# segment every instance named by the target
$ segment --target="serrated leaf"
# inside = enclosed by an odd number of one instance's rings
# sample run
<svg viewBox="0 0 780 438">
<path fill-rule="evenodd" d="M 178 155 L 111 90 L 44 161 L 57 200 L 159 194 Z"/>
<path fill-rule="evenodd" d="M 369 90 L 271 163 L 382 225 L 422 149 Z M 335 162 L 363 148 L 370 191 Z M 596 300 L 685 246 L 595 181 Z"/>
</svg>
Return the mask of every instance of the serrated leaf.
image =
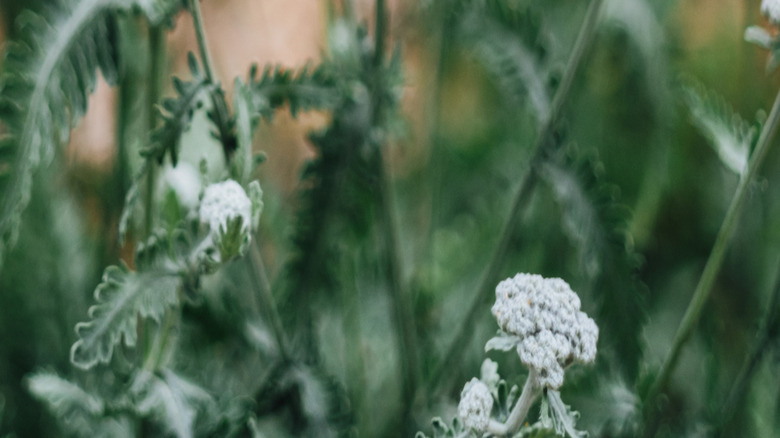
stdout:
<svg viewBox="0 0 780 438">
<path fill-rule="evenodd" d="M 52 373 L 46 372 L 38 372 L 24 379 L 27 388 L 34 397 L 43 402 L 51 413 L 63 422 L 68 429 L 77 434 L 84 434 L 92 432 L 104 412 L 104 402 L 99 398 L 86 392 L 79 386 Z"/>
<path fill-rule="evenodd" d="M 500 330 L 497 335 L 486 342 L 485 347 L 485 351 L 498 350 L 506 352 L 516 348 L 521 341 L 519 337 L 507 334 Z"/>
<path fill-rule="evenodd" d="M 313 69 L 307 66 L 297 73 L 292 70 L 285 69 L 280 66 L 266 66 L 260 78 L 255 77 L 256 68 L 253 68 L 253 73 L 249 79 L 248 86 L 251 91 L 253 100 L 253 108 L 256 114 L 267 119 L 272 118 L 274 110 L 287 103 L 293 116 L 296 116 L 299 111 L 313 109 L 330 109 L 336 107 L 340 100 L 336 88 L 337 82 L 327 65 L 323 64 Z"/>
<path fill-rule="evenodd" d="M 89 415 L 101 415 L 104 408 L 104 402 L 99 398 L 88 393 L 76 384 L 64 379 L 53 373 L 43 372 L 38 372 L 26 378 L 26 385 L 29 391 L 38 399 L 45 402 L 52 412 L 59 416 L 71 415 L 75 411 L 80 411 Z"/>
<path fill-rule="evenodd" d="M 523 30 L 535 27 L 526 10 L 505 8 L 498 2 L 474 2 L 469 11 L 461 21 L 460 32 L 465 43 L 471 46 L 473 55 L 497 81 L 504 97 L 509 99 L 509 105 L 526 104 L 533 109 L 537 118 L 540 122 L 547 117 L 551 101 L 549 85 L 549 68 L 542 62 L 543 58 L 519 34 Z M 533 39 L 540 40 L 537 34 Z"/>
<path fill-rule="evenodd" d="M 576 430 L 576 423 L 579 417 L 578 412 L 572 410 L 562 402 L 559 391 L 548 389 L 546 393 L 547 404 L 549 409 L 549 413 L 542 413 L 542 418 L 548 418 L 557 434 L 566 435 L 572 438 L 582 438 L 587 437 L 588 433 Z"/>
<path fill-rule="evenodd" d="M 117 77 L 118 62 L 113 44 L 116 30 L 112 11 L 130 6 L 118 0 L 88 0 L 80 1 L 64 0 L 45 18 L 25 10 L 19 18 L 19 26 L 27 28 L 22 32 L 28 40 L 13 42 L 3 63 L 2 78 L 2 121 L 7 131 L 7 140 L 13 144 L 14 156 L 10 161 L 0 161 L 0 267 L 4 251 L 16 241 L 18 222 L 29 201 L 33 172 L 39 165 L 50 162 L 57 145 L 67 141 L 70 130 L 86 110 L 87 97 L 95 88 L 97 70 L 101 70 L 108 81 Z"/>
<path fill-rule="evenodd" d="M 707 139 L 718 155 L 723 164 L 741 177 L 747 169 L 747 163 L 751 145 L 756 131 L 738 115 L 726 102 L 722 97 L 712 92 L 708 92 L 701 86 L 691 85 L 683 88 L 684 99 L 690 110 L 694 124 Z"/>
<path fill-rule="evenodd" d="M 202 388 L 178 376 L 170 370 L 163 370 L 160 376 L 146 372 L 140 372 L 136 377 L 130 390 L 136 399 L 135 408 L 143 415 L 156 417 L 163 421 L 167 429 L 180 438 L 189 438 L 194 436 L 193 428 L 197 415 L 204 415 L 212 406 L 214 402 L 210 395 Z"/>
<path fill-rule="evenodd" d="M 164 271 L 142 272 L 131 272 L 126 267 L 110 266 L 105 271 L 102 282 L 95 291 L 95 298 L 98 304 L 92 306 L 89 310 L 90 321 L 77 324 L 75 329 L 79 339 L 71 348 L 71 363 L 82 369 L 89 369 L 100 362 L 105 363 L 110 361 L 115 346 L 124 339 L 124 344 L 130 347 L 135 346 L 137 338 L 137 324 L 138 316 L 159 321 L 167 309 L 178 303 L 178 289 L 181 281 L 178 276 Z"/>
<path fill-rule="evenodd" d="M 622 369 L 627 380 L 632 381 L 636 376 L 642 352 L 640 330 L 647 316 L 643 304 L 645 288 L 637 276 L 641 258 L 633 251 L 632 241 L 626 230 L 630 214 L 629 210 L 620 202 L 617 188 L 600 180 L 599 172 L 600 164 L 595 156 L 578 157 L 575 149 L 571 154 L 544 164 L 541 170 L 541 177 L 552 189 L 556 200 L 562 208 L 562 223 L 565 233 L 577 246 L 581 269 L 599 307 L 598 315 L 594 317 L 603 335 L 604 344 L 615 349 L 620 359 L 616 365 Z"/>
</svg>

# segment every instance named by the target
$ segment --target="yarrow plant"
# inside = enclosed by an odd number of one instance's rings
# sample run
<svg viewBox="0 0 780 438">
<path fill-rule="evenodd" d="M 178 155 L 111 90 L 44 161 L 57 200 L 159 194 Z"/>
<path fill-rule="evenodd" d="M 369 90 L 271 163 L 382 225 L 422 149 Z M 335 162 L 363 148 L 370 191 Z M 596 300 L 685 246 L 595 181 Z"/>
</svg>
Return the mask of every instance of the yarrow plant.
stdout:
<svg viewBox="0 0 780 438">
<path fill-rule="evenodd" d="M 0 75 L 0 332 L 25 336 L 0 336 L 0 437 L 31 436 L 310 438 L 413 436 L 437 412 L 450 418 L 433 420 L 433 438 L 503 437 L 528 438 L 659 435 L 775 436 L 780 429 L 777 364 L 771 360 L 780 348 L 780 284 L 767 307 L 755 302 L 768 278 L 764 261 L 777 252 L 776 213 L 778 172 L 758 174 L 780 120 L 780 94 L 769 114 L 759 110 L 752 124 L 704 86 L 671 79 L 674 71 L 685 70 L 684 51 L 667 60 L 669 47 L 689 47 L 686 34 L 713 30 L 680 25 L 674 14 L 696 15 L 697 8 L 647 0 L 517 1 L 513 0 L 390 2 L 386 0 L 287 1 L 281 9 L 213 0 L 7 0 L 0 15 L 7 21 Z M 724 61 L 738 52 L 739 63 L 702 63 L 697 50 L 695 67 L 729 64 L 742 108 L 762 108 L 770 81 L 753 80 L 767 52 L 717 51 Z M 316 17 L 325 31 L 304 33 L 320 40 L 252 52 L 288 61 L 319 53 L 297 66 L 251 66 L 230 46 L 285 41 L 283 27 Z M 760 25 L 747 28 L 745 38 L 768 50 L 768 71 L 780 64 L 780 1 L 764 0 L 751 5 Z M 664 321 L 683 312 L 680 299 L 696 269 L 705 266 L 672 341 Z M 113 148 L 94 162 L 80 159 L 96 125 Z M 737 284 L 744 306 L 708 305 L 709 294 L 729 294 Z M 687 161 L 702 154 L 693 140 L 708 141 L 716 153 L 704 165 Z M 106 102 L 111 123 L 94 123 L 94 101 Z M 693 124 L 676 123 L 678 102 L 687 105 Z M 708 256 L 713 218 L 727 212 Z M 706 354 L 694 358 L 681 352 L 692 339 Z M 704 218 L 703 227 L 677 226 L 680 217 Z M 754 347 L 721 340 L 752 339 L 754 325 L 760 325 Z M 705 372 L 682 380 L 679 363 Z M 762 233 L 736 232 L 740 218 Z M 736 379 L 728 378 L 742 355 L 747 357 Z M 722 191 L 737 185 L 727 209 Z M 750 269 L 720 269 L 735 259 Z M 530 272 L 556 272 L 561 278 L 546 278 Z M 505 278 L 507 265 L 524 272 Z M 293 120 L 306 111 L 316 111 L 311 119 Z M 727 257 L 731 240 L 738 252 Z"/>
<path fill-rule="evenodd" d="M 487 384 L 498 387 L 497 366 L 489 360 L 484 363 L 482 380 L 474 378 L 464 386 L 458 408 L 459 423 L 469 432 L 478 437 L 486 433 L 496 436 L 522 436 L 533 431 L 548 429 L 577 438 L 585 434 L 575 429 L 576 417 L 562 402 L 558 390 L 563 385 L 565 369 L 575 363 L 589 364 L 595 360 L 597 351 L 598 328 L 594 321 L 580 310 L 580 299 L 565 281 L 559 278 L 547 278 L 534 274 L 519 273 L 500 282 L 495 289 L 496 301 L 491 310 L 500 328 L 497 335 L 486 343 L 485 350 L 516 351 L 521 361 L 529 370 L 525 384 L 514 406 L 497 410 L 509 412 L 505 419 L 493 415 L 494 397 Z M 520 430 L 534 401 L 543 393 L 544 399 L 539 422 Z"/>
</svg>

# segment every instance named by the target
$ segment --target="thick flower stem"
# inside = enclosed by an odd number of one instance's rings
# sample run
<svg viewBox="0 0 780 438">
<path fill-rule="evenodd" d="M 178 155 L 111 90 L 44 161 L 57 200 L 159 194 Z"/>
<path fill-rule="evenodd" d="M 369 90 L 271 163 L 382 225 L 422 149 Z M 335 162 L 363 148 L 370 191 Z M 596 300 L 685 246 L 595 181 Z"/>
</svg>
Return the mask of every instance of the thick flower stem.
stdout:
<svg viewBox="0 0 780 438">
<path fill-rule="evenodd" d="M 503 226 L 498 242 L 483 276 L 479 287 L 471 302 L 464 318 L 431 381 L 429 392 L 436 396 L 449 387 L 451 383 L 450 378 L 456 374 L 452 368 L 459 362 L 454 359 L 465 347 L 469 340 L 478 316 L 491 297 L 490 292 L 496 283 L 510 244 L 511 238 L 517 227 L 538 181 L 538 167 L 544 159 L 552 142 L 551 138 L 555 127 L 559 120 L 563 107 L 568 99 L 572 84 L 581 65 L 582 60 L 593 38 L 603 0 L 592 0 L 590 4 L 567 65 L 565 73 L 557 90 L 549 114 L 545 117 L 536 142 L 529 167 L 518 188 L 510 212 Z"/>
<path fill-rule="evenodd" d="M 678 363 L 682 349 L 691 336 L 698 322 L 723 262 L 729 242 L 734 233 L 749 187 L 766 155 L 780 119 L 780 93 L 778 93 L 769 116 L 762 130 L 755 148 L 750 158 L 746 172 L 742 175 L 703 271 L 687 309 L 679 326 L 670 352 L 650 390 L 645 399 L 645 412 L 647 433 L 653 433 L 657 413 L 656 404 L 657 398 L 665 389 L 674 370 Z"/>
<path fill-rule="evenodd" d="M 516 432 L 522 424 L 526 417 L 530 408 L 542 392 L 543 388 L 539 385 L 538 374 L 535 370 L 531 369 L 520 396 L 517 402 L 504 423 L 499 423 L 495 420 L 491 420 L 488 426 L 488 432 L 497 436 L 505 436 L 510 435 Z"/>
</svg>

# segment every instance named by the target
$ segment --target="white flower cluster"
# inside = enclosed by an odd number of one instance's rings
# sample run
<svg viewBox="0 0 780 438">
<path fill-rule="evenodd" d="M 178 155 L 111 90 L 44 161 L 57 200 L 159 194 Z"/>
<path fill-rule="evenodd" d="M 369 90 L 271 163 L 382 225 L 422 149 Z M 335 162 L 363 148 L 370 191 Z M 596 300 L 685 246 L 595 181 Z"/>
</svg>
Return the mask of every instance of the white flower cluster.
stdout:
<svg viewBox="0 0 780 438">
<path fill-rule="evenodd" d="M 772 23 L 776 24 L 780 24 L 780 0 L 762 0 L 761 7 L 761 11 Z"/>
<path fill-rule="evenodd" d="M 220 234 L 220 229 L 227 228 L 228 220 L 237 217 L 241 217 L 243 221 L 242 229 L 249 230 L 252 214 L 252 204 L 246 193 L 239 183 L 233 180 L 226 180 L 226 181 L 209 185 L 205 190 L 201 202 L 199 212 L 201 223 L 205 223 L 209 225 L 212 235 Z"/>
<path fill-rule="evenodd" d="M 522 362 L 539 373 L 539 383 L 555 390 L 563 384 L 564 369 L 575 361 L 588 364 L 595 359 L 598 328 L 593 320 L 580 310 L 580 299 L 564 280 L 557 278 L 546 279 L 539 275 L 522 273 L 499 283 L 496 289 L 496 301 L 491 310 L 503 331 L 520 339 L 517 350 Z"/>
<path fill-rule="evenodd" d="M 494 401 L 489 389 L 486 384 L 476 378 L 472 378 L 464 387 L 461 394 L 461 399 L 458 406 L 458 415 L 464 426 L 468 430 L 474 431 L 481 435 L 487 430 L 490 419 Z"/>
</svg>

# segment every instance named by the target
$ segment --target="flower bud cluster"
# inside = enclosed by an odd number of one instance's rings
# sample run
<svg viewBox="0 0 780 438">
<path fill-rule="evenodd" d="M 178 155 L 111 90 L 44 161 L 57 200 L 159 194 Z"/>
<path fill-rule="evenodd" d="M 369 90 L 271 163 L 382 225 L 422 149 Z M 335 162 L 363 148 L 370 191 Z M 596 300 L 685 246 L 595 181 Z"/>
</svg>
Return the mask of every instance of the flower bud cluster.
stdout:
<svg viewBox="0 0 780 438">
<path fill-rule="evenodd" d="M 464 387 L 461 394 L 461 399 L 458 406 L 458 415 L 466 430 L 471 430 L 481 435 L 487 430 L 490 419 L 494 401 L 489 389 L 486 384 L 476 378 L 472 378 Z"/>
<path fill-rule="evenodd" d="M 517 348 L 521 361 L 527 366 L 538 372 L 540 384 L 553 389 L 559 388 L 563 384 L 564 369 L 574 362 L 589 363 L 595 359 L 598 328 L 593 320 L 580 310 L 580 299 L 564 280 L 557 278 L 546 279 L 536 274 L 518 274 L 513 278 L 507 279 L 499 283 L 496 289 L 496 301 L 491 310 L 503 331 L 520 339 Z"/>
<path fill-rule="evenodd" d="M 223 230 L 227 229 L 229 220 L 233 220 L 237 217 L 242 217 L 242 230 L 249 230 L 252 214 L 252 204 L 243 188 L 235 180 L 226 180 L 226 181 L 209 185 L 205 190 L 201 201 L 199 213 L 201 222 L 209 225 L 210 231 L 213 235 L 218 235 Z"/>
</svg>

